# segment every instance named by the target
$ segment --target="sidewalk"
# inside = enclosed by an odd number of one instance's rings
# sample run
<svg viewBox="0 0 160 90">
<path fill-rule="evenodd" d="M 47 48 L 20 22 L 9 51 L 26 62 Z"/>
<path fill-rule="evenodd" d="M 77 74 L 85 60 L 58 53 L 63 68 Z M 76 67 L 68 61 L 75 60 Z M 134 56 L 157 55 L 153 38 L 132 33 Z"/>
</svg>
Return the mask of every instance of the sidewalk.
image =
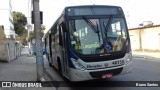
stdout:
<svg viewBox="0 0 160 90">
<path fill-rule="evenodd" d="M 1 61 L 0 66 L 0 81 L 36 81 L 37 77 L 36 76 L 36 59 L 32 57 L 28 57 L 27 55 L 23 55 L 18 58 L 19 59 L 13 60 L 9 63 L 2 63 Z"/>
<path fill-rule="evenodd" d="M 132 51 L 133 57 L 140 58 L 156 58 L 160 60 L 160 52 L 150 52 L 136 51 Z"/>
<path fill-rule="evenodd" d="M 18 81 L 27 81 L 31 82 L 33 81 L 37 81 L 36 63 L 36 58 L 34 57 L 29 57 L 28 55 L 24 54 L 23 55 L 18 58 L 19 59 L 13 60 L 9 63 L 0 62 L 0 81 L 9 81 L 13 82 Z M 45 87 L 43 88 L 44 87 L 41 88 L 23 88 L 23 89 L 24 89 L 27 90 L 44 90 L 44 89 L 45 88 L 45 90 L 55 90 L 57 89 L 54 87 Z M 3 88 L 1 89 L 1 86 L 0 89 L 0 90 L 10 90 L 11 88 L 10 89 L 8 88 Z M 14 90 L 22 90 L 22 89 L 22 88 L 17 89 L 19 88 L 13 88 L 11 89 Z M 49 77 L 47 77 L 46 73 L 45 75 L 45 79 L 46 77 L 48 82 L 49 81 Z"/>
</svg>

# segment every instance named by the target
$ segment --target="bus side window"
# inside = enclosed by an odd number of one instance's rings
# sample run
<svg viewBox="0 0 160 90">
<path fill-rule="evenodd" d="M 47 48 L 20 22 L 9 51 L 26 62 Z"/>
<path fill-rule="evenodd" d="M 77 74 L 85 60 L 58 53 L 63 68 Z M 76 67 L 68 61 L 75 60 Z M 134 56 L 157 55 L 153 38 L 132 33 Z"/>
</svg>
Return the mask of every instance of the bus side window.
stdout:
<svg viewBox="0 0 160 90">
<path fill-rule="evenodd" d="M 63 45 L 62 34 L 63 33 L 62 29 L 62 25 L 60 25 L 59 29 L 60 27 L 59 32 L 59 45 L 62 46 Z"/>
<path fill-rule="evenodd" d="M 67 29 L 64 22 L 62 22 L 61 26 L 63 31 L 66 32 L 67 30 Z"/>
</svg>

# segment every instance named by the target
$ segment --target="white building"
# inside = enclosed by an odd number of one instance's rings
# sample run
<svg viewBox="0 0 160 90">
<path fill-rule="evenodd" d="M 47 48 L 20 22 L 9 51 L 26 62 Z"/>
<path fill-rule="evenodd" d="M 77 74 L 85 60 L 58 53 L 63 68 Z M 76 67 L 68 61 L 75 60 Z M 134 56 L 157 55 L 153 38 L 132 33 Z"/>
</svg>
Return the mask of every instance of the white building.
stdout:
<svg viewBox="0 0 160 90">
<path fill-rule="evenodd" d="M 12 11 L 12 7 L 11 0 L 0 0 L 0 25 L 3 25 L 4 27 L 4 31 L 7 39 L 8 38 L 15 38 L 15 34 L 13 20 Z"/>
<path fill-rule="evenodd" d="M 4 39 L 2 40 L 7 42 L 5 43 L 0 43 L 1 46 L 0 47 L 1 49 L 0 50 L 7 51 L 7 53 L 5 52 L 4 54 L 7 56 L 7 60 L 6 58 L 5 61 L 10 62 L 10 60 L 13 60 L 20 56 L 20 55 L 17 54 L 17 52 L 19 52 L 18 46 L 19 47 L 20 45 L 19 44 L 15 42 L 15 34 L 13 21 L 12 10 L 12 6 L 11 1 L 13 0 L 0 0 L 0 25 L 3 25 L 4 29 L 4 34 L 5 34 L 7 39 L 2 38 Z M 1 55 L 5 56 L 2 54 L 1 54 Z"/>
</svg>

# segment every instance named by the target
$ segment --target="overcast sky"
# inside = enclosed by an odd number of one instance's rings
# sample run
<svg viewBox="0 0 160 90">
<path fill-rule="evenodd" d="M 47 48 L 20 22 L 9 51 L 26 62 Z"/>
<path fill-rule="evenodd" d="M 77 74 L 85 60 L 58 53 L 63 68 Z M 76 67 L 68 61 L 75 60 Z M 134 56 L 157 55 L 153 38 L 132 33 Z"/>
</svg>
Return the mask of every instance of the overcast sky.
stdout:
<svg viewBox="0 0 160 90">
<path fill-rule="evenodd" d="M 156 24 L 160 24 L 160 11 L 158 10 L 160 7 L 159 0 L 40 0 L 40 10 L 43 11 L 44 16 L 43 19 L 44 22 L 43 23 L 46 27 L 48 30 L 51 26 L 59 16 L 64 8 L 65 6 L 82 5 L 89 5 L 93 4 L 98 5 L 114 5 L 121 6 L 123 9 L 125 13 L 126 18 L 128 23 L 128 27 L 131 28 L 138 27 L 138 25 L 144 21 L 152 21 L 156 26 Z M 31 4 L 27 2 L 32 1 L 30 0 L 12 0 L 12 6 L 14 11 L 18 11 L 23 13 L 27 16 L 25 17 L 30 17 L 30 11 L 29 13 L 27 12 L 31 10 Z M 28 11 L 28 7 L 29 5 L 29 9 Z"/>
</svg>

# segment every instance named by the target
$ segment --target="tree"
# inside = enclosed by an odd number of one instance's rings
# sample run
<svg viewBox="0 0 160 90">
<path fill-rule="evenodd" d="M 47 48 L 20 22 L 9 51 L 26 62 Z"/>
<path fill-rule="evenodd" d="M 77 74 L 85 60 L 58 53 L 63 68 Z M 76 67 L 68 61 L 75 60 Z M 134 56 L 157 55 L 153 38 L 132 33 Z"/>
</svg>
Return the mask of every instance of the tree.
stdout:
<svg viewBox="0 0 160 90">
<path fill-rule="evenodd" d="M 31 40 L 35 39 L 35 31 L 30 31 L 30 40 L 33 41 Z"/>
<path fill-rule="evenodd" d="M 46 28 L 46 26 L 45 25 L 41 25 L 41 31 L 43 31 L 43 33 Z"/>
<path fill-rule="evenodd" d="M 27 29 L 26 31 L 25 27 L 27 23 L 27 19 L 25 15 L 23 13 L 14 11 L 12 12 L 13 18 L 14 28 L 15 32 L 18 36 L 20 41 L 24 44 L 28 44 L 26 43 Z"/>
<path fill-rule="evenodd" d="M 27 23 L 27 19 L 25 15 L 23 13 L 14 11 L 12 12 L 13 16 L 14 28 L 15 32 L 18 36 L 22 36 L 28 32 L 26 30 L 25 27 Z"/>
</svg>

